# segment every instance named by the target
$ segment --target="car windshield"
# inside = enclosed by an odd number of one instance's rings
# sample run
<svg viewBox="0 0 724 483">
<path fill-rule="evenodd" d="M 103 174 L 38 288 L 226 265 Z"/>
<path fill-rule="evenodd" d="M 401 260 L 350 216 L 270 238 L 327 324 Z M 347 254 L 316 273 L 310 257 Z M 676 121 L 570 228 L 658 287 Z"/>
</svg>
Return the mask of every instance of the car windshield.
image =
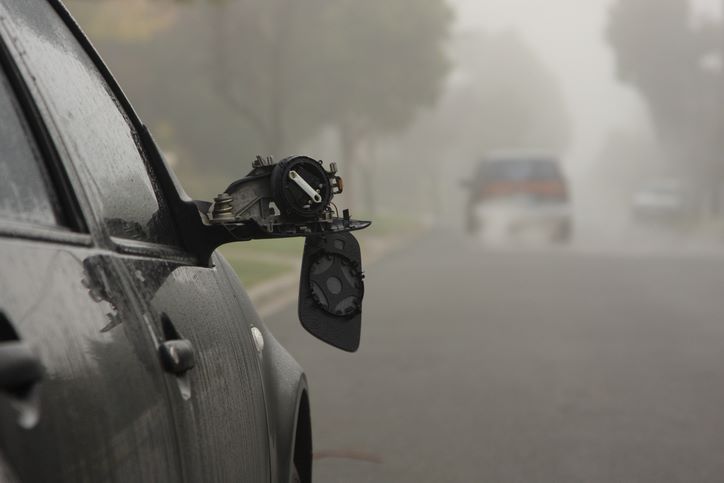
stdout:
<svg viewBox="0 0 724 483">
<path fill-rule="evenodd" d="M 542 180 L 554 180 L 560 178 L 560 174 L 557 166 L 555 162 L 550 160 L 524 160 L 511 159 L 507 160 L 486 161 L 481 164 L 478 173 L 478 179 L 494 181 L 519 181 Z"/>
</svg>

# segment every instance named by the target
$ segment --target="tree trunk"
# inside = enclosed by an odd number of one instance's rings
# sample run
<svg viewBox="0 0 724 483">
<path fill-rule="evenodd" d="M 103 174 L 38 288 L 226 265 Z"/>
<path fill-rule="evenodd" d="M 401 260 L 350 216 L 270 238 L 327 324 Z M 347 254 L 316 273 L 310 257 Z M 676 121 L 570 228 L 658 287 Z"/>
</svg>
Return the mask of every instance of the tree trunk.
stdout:
<svg viewBox="0 0 724 483">
<path fill-rule="evenodd" d="M 353 186 L 352 181 L 356 180 L 358 175 L 358 157 L 359 139 L 355 130 L 350 122 L 342 122 L 339 126 L 340 145 L 342 160 L 345 170 L 342 174 L 348 189 Z M 359 208 L 359 200 L 356 190 L 351 189 L 345 197 L 347 207 L 352 211 Z"/>
<path fill-rule="evenodd" d="M 272 43 L 272 54 L 270 60 L 270 81 L 272 86 L 270 104 L 270 128 L 269 145 L 270 153 L 277 157 L 285 156 L 286 146 L 286 135 L 284 121 L 287 104 L 287 68 L 289 61 L 289 43 L 293 35 L 292 29 L 295 12 L 295 2 L 288 0 L 276 0 L 276 9 L 273 13 L 276 29 Z"/>
<path fill-rule="evenodd" d="M 364 168 L 359 170 L 363 176 L 359 177 L 361 184 L 360 188 L 364 194 L 364 203 L 362 208 L 366 215 L 372 216 L 376 214 L 377 208 L 377 193 L 375 183 L 377 160 L 376 144 L 374 138 L 369 138 L 366 143 Z"/>
<path fill-rule="evenodd" d="M 269 146 L 271 142 L 270 130 L 260 113 L 256 112 L 237 97 L 231 83 L 232 76 L 231 61 L 228 49 L 228 22 L 229 12 L 227 3 L 213 6 L 213 11 L 210 16 L 212 32 L 211 38 L 213 43 L 211 50 L 213 54 L 214 63 L 213 76 L 216 92 L 231 110 L 248 122 L 251 127 L 256 131 L 264 145 Z"/>
</svg>

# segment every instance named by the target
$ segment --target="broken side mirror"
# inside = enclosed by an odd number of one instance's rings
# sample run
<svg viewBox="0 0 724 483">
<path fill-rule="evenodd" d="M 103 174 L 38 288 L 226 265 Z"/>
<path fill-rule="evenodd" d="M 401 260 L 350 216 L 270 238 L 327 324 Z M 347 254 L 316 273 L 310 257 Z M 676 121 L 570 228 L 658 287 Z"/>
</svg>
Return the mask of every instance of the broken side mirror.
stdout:
<svg viewBox="0 0 724 483">
<path fill-rule="evenodd" d="M 248 175 L 232 184 L 212 202 L 195 202 L 204 225 L 208 228 L 200 246 L 206 248 L 209 257 L 212 250 L 224 243 L 257 239 L 296 237 L 306 237 L 300 281 L 299 318 L 304 328 L 323 341 L 346 351 L 354 351 L 359 347 L 362 303 L 364 290 L 359 243 L 350 232 L 368 227 L 372 222 L 351 219 L 348 210 L 344 210 L 341 217 L 332 199 L 344 189 L 342 178 L 338 176 L 336 164 L 332 162 L 327 170 L 321 162 L 305 156 L 295 156 L 275 162 L 270 158 L 257 157 Z"/>
<path fill-rule="evenodd" d="M 340 349 L 353 352 L 359 347 L 361 330 L 361 312 L 364 293 L 364 275 L 361 264 L 361 256 L 359 243 L 351 233 L 343 232 L 306 237 L 301 274 L 298 307 L 300 321 L 306 330 L 320 339 Z"/>
</svg>

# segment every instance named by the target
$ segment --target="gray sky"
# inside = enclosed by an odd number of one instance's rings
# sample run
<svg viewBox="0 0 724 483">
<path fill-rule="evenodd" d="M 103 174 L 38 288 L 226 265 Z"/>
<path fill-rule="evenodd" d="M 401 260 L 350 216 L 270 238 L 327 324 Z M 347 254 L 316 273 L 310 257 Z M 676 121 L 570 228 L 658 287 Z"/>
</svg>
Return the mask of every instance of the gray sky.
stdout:
<svg viewBox="0 0 724 483">
<path fill-rule="evenodd" d="M 519 31 L 559 79 L 564 90 L 566 101 L 575 125 L 574 142 L 567 156 L 568 170 L 574 172 L 581 172 L 596 154 L 608 131 L 616 128 L 635 129 L 648 129 L 646 109 L 635 92 L 615 80 L 614 56 L 604 40 L 607 12 L 612 0 L 451 0 L 458 10 L 458 29 L 484 28 L 490 30 L 514 30 Z M 719 15 L 719 0 L 693 0 L 699 12 L 706 15 Z"/>
</svg>

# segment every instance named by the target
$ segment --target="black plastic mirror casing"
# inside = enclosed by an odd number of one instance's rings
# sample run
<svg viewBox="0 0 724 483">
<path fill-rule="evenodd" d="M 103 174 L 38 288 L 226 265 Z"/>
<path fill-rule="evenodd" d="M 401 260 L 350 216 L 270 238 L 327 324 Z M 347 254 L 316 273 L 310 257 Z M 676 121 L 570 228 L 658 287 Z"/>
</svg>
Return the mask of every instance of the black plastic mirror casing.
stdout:
<svg viewBox="0 0 724 483">
<path fill-rule="evenodd" d="M 360 245 L 354 236 L 348 232 L 342 232 L 306 237 L 301 273 L 298 313 L 301 324 L 310 333 L 321 340 L 339 349 L 350 352 L 354 352 L 359 348 L 361 331 L 361 303 L 364 291 L 362 275 L 359 280 L 360 287 L 359 309 L 348 315 L 333 315 L 321 308 L 313 296 L 310 281 L 310 273 L 314 263 L 318 258 L 329 254 L 340 255 L 355 264 L 361 275 L 361 260 Z"/>
</svg>

